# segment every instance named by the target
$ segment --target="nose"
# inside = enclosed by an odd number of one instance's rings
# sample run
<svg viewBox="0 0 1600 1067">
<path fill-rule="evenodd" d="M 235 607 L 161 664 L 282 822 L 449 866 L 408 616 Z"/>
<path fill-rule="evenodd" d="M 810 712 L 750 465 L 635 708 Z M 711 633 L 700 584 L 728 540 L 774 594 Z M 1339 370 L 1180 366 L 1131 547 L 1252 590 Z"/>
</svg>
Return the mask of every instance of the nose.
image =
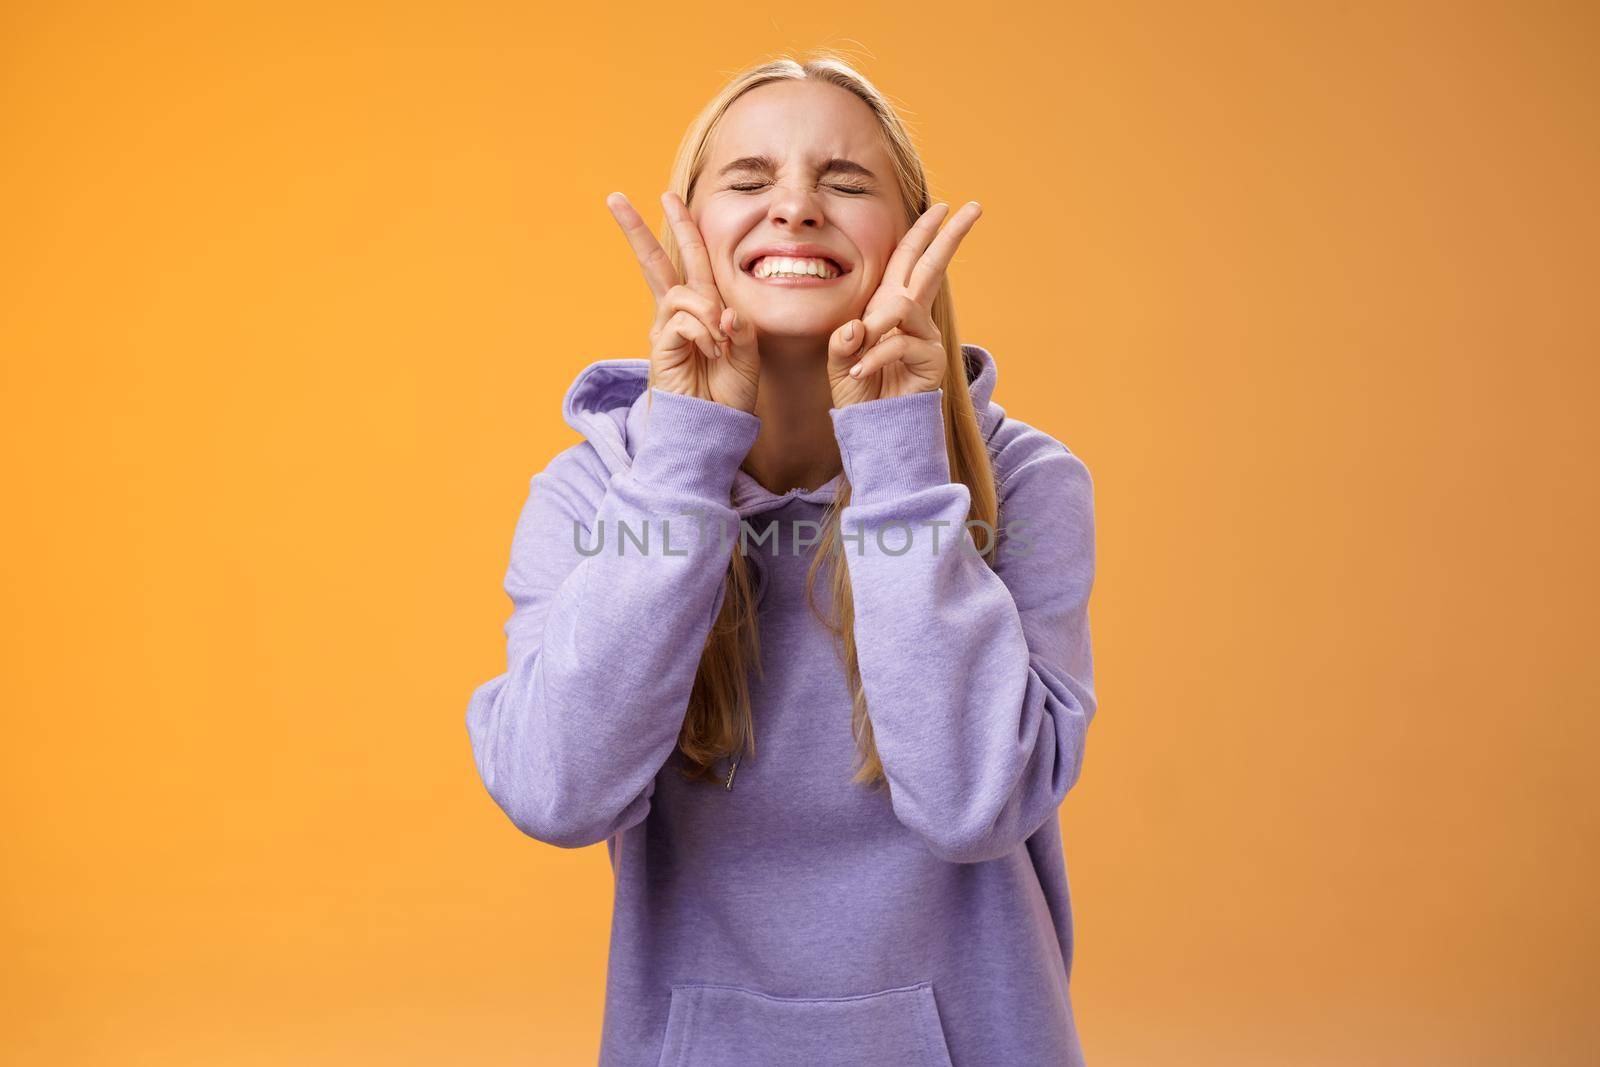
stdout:
<svg viewBox="0 0 1600 1067">
<path fill-rule="evenodd" d="M 794 184 L 777 186 L 769 205 L 768 215 L 769 221 L 776 225 L 817 227 L 821 225 L 822 213 L 819 200 L 814 191 Z"/>
</svg>

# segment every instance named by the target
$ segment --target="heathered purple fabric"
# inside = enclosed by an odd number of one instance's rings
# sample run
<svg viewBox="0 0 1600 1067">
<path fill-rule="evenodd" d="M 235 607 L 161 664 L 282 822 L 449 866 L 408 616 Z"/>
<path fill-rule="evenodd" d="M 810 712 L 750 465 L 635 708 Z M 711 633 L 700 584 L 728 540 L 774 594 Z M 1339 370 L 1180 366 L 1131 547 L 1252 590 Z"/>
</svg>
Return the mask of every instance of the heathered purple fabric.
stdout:
<svg viewBox="0 0 1600 1067">
<path fill-rule="evenodd" d="M 616 884 L 600 1062 L 603 1067 L 775 1065 L 1069 1065 L 1084 1062 L 1071 1006 L 1072 914 L 1057 809 L 1080 774 L 1086 731 L 1095 710 L 1088 605 L 1094 573 L 1093 485 L 1084 463 L 1051 435 L 1008 416 L 992 399 L 997 367 L 985 348 L 965 345 L 967 377 L 1002 495 L 998 564 L 953 547 L 969 514 L 969 489 L 950 480 L 939 392 L 879 400 L 830 411 L 854 496 L 842 516 L 852 588 L 860 669 L 890 795 L 849 782 L 857 756 L 845 670 L 828 632 L 806 605 L 804 579 L 815 548 L 799 549 L 839 484 L 773 494 L 740 468 L 760 429 L 758 417 L 712 402 L 647 388 L 645 360 L 605 359 L 582 370 L 565 397 L 565 419 L 585 436 L 535 475 L 515 532 L 505 586 L 515 609 L 506 625 L 509 671 L 475 689 L 466 716 L 476 764 L 491 797 L 524 834 L 566 848 L 606 841 Z M 751 676 L 756 749 L 739 760 L 732 787 L 681 778 L 675 748 L 740 521 L 747 522 L 758 587 L 763 674 Z M 825 571 L 815 586 L 820 608 L 832 611 Z M 724 540 L 693 516 L 726 522 Z"/>
</svg>

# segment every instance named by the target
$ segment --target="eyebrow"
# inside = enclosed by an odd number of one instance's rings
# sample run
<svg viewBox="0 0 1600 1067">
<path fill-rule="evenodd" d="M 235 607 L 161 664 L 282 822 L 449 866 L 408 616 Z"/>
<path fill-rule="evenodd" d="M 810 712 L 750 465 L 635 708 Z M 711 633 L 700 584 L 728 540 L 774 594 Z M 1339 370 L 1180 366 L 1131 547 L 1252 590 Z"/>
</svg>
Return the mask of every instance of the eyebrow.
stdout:
<svg viewBox="0 0 1600 1067">
<path fill-rule="evenodd" d="M 776 161 L 772 157 L 764 155 L 740 157 L 724 166 L 719 172 L 719 177 L 738 171 L 753 171 L 765 173 L 775 173 L 777 169 Z M 818 169 L 818 177 L 833 174 L 845 174 L 865 177 L 871 179 L 877 177 L 870 169 L 852 160 L 839 157 L 834 157 L 825 161 Z"/>
</svg>

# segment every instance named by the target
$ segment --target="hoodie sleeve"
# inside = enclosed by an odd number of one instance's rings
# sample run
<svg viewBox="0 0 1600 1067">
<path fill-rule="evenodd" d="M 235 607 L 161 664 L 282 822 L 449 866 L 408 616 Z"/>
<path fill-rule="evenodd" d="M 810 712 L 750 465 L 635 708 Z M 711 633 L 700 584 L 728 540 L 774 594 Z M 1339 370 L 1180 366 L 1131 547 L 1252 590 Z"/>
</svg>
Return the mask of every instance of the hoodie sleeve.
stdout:
<svg viewBox="0 0 1600 1067">
<path fill-rule="evenodd" d="M 979 556 L 963 526 L 969 520 L 970 490 L 950 477 L 940 390 L 830 409 L 852 495 L 840 519 L 855 608 L 854 634 L 871 723 L 897 819 L 923 838 L 938 856 L 956 862 L 978 862 L 1006 855 L 1053 817 L 1080 773 L 1087 728 L 1095 711 L 1088 607 L 1094 572 L 1093 486 L 1085 464 L 1062 445 L 1040 432 L 1016 443 L 1025 456 L 997 464 L 1001 498 L 998 562 L 993 568 Z"/>
<path fill-rule="evenodd" d="M 704 646 L 721 603 L 738 520 L 729 500 L 735 473 L 756 439 L 760 418 L 719 403 L 653 388 L 648 424 L 631 466 L 612 475 L 595 508 L 595 476 L 559 458 L 535 476 L 516 528 L 504 586 L 515 608 L 507 623 L 507 671 L 474 690 L 465 717 L 478 772 L 492 798 L 520 830 L 541 841 L 570 849 L 596 843 L 642 821 L 649 811 L 656 776 L 676 747 Z"/>
</svg>

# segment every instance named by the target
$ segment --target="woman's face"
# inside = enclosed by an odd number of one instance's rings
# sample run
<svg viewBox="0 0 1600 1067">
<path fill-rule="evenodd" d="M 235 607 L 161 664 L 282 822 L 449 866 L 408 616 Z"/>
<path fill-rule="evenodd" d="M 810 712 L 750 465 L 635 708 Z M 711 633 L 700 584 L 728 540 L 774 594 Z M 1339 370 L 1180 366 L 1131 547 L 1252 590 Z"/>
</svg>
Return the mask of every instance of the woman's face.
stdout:
<svg viewBox="0 0 1600 1067">
<path fill-rule="evenodd" d="M 782 80 L 744 93 L 724 114 L 708 146 L 706 161 L 689 208 L 706 244 L 722 301 L 755 324 L 760 335 L 822 338 L 864 311 L 896 246 L 909 227 L 883 135 L 867 104 L 848 91 L 823 82 Z M 839 276 L 761 277 L 777 263 L 762 263 L 761 253 L 768 251 L 791 258 L 824 257 L 834 262 L 827 272 Z"/>
</svg>

